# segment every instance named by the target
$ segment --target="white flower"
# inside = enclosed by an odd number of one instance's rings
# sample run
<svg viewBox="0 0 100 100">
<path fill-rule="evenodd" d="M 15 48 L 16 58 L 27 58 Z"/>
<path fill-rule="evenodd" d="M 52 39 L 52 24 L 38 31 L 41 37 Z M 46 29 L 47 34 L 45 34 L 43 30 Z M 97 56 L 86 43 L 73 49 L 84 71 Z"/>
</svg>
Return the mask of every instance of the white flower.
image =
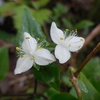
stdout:
<svg viewBox="0 0 100 100">
<path fill-rule="evenodd" d="M 18 52 L 20 56 L 18 60 L 17 61 L 16 68 L 14 72 L 14 74 L 19 74 L 28 70 L 34 65 L 35 67 L 35 63 L 39 65 L 47 65 L 55 61 L 55 59 L 53 55 L 46 49 L 42 48 L 41 45 L 38 45 L 36 40 L 32 37 L 31 37 L 29 33 L 25 32 L 24 33 L 24 40 L 21 46 L 22 47 L 16 47 L 16 49 Z"/>
<path fill-rule="evenodd" d="M 57 46 L 55 48 L 55 55 L 57 59 L 58 59 L 60 63 L 64 63 L 69 60 L 69 59 L 71 56 L 70 51 L 73 52 L 75 52 L 79 50 L 83 45 L 85 41 L 85 39 L 84 38 L 75 36 L 75 31 L 72 35 L 72 33 L 68 36 L 66 38 L 66 36 L 63 32 L 62 30 L 58 29 L 55 23 L 53 21 L 52 23 L 50 31 L 50 34 L 51 38 L 56 45 L 57 43 Z"/>
</svg>

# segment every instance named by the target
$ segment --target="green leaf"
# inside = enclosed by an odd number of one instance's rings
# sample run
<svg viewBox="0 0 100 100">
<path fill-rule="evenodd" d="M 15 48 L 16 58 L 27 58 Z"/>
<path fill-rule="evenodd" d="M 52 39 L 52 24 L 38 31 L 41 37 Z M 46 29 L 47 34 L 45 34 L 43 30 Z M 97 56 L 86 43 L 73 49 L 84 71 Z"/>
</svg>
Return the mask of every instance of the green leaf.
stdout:
<svg viewBox="0 0 100 100">
<path fill-rule="evenodd" d="M 82 71 L 93 85 L 100 93 L 100 58 L 98 57 L 94 57 L 96 58 L 93 58 L 87 63 Z"/>
<path fill-rule="evenodd" d="M 43 0 L 45 1 L 41 0 L 36 0 L 38 1 L 33 1 L 32 3 L 36 10 L 37 9 L 38 9 L 47 5 L 50 0 Z"/>
<path fill-rule="evenodd" d="M 87 20 L 83 20 L 81 21 L 75 25 L 75 28 L 78 29 L 83 29 L 94 25 L 95 24 L 91 21 Z"/>
<path fill-rule="evenodd" d="M 46 45 L 46 49 L 47 49 L 52 52 L 56 46 L 57 45 L 53 43 L 49 43 Z"/>
<path fill-rule="evenodd" d="M 15 35 L 11 34 L 7 34 L 6 32 L 2 31 L 0 31 L 0 39 L 1 39 L 7 42 L 11 42 L 11 43 L 15 44 Z"/>
<path fill-rule="evenodd" d="M 40 26 L 30 13 L 26 10 L 25 10 L 23 14 L 21 26 L 22 26 L 21 29 L 18 34 L 17 37 L 18 43 L 17 41 L 18 45 L 20 40 L 21 43 L 23 40 L 23 34 L 24 32 L 28 32 L 29 34 L 35 38 L 39 38 L 43 40 L 44 39 L 45 39 L 44 33 L 43 35 L 40 28 Z"/>
<path fill-rule="evenodd" d="M 82 93 L 82 96 L 83 100 L 100 100 L 100 94 L 99 93 L 93 86 L 89 81 L 84 75 L 85 74 L 80 73 L 79 78 L 79 82 L 78 83 Z M 75 96 L 76 96 L 75 90 L 73 88 L 70 93 Z"/>
<path fill-rule="evenodd" d="M 54 95 L 59 93 L 59 91 L 58 91 L 53 88 L 49 88 L 45 90 L 44 93 L 46 95 L 49 97 L 53 96 Z"/>
<path fill-rule="evenodd" d="M 13 17 L 14 21 L 14 23 L 15 27 L 19 30 L 21 26 L 21 24 L 20 24 L 22 19 L 22 15 L 24 11 L 24 9 L 28 9 L 29 8 L 25 5 L 19 5 L 14 9 L 13 9 L 15 13 L 12 17 Z"/>
<path fill-rule="evenodd" d="M 57 94 L 53 96 L 52 96 L 50 100 L 79 100 L 68 93 L 60 93 L 58 94 Z"/>
<path fill-rule="evenodd" d="M 39 72 L 35 67 L 33 70 L 35 78 L 43 82 L 56 89 L 57 90 L 59 90 L 60 86 L 60 72 L 58 66 L 55 64 L 51 64 L 47 66 L 41 66 Z"/>
<path fill-rule="evenodd" d="M 4 4 L 0 6 L 0 15 L 3 16 L 8 16 L 14 14 L 14 11 L 13 11 L 17 6 L 17 4 L 13 2 L 7 2 L 9 3 L 4 3 Z"/>
<path fill-rule="evenodd" d="M 50 17 L 52 12 L 50 10 L 46 9 L 43 9 L 35 11 L 33 13 L 34 18 L 37 19 L 38 22 L 42 25 L 43 25 L 45 21 L 49 21 Z M 41 16 L 41 17 L 40 18 L 40 16 Z"/>
<path fill-rule="evenodd" d="M 9 66 L 8 55 L 8 51 L 7 47 L 4 47 L 0 49 L 0 81 L 3 80 L 3 79 L 6 75 L 8 71 Z"/>
<path fill-rule="evenodd" d="M 62 18 L 62 21 L 66 28 L 71 29 L 72 29 L 72 25 L 70 21 L 68 19 Z"/>
</svg>

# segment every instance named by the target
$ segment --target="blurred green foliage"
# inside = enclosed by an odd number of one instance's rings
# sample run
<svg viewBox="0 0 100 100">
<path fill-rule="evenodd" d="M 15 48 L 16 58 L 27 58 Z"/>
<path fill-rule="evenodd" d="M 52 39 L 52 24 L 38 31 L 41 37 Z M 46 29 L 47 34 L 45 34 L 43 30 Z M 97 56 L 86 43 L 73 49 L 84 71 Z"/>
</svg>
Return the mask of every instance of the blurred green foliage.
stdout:
<svg viewBox="0 0 100 100">
<path fill-rule="evenodd" d="M 17 44 L 17 45 L 21 45 L 20 44 L 23 40 L 23 34 L 24 32 L 28 32 L 30 34 L 32 34 L 30 35 L 37 39 L 38 38 L 43 39 L 41 40 L 45 39 L 45 35 L 43 34 L 41 29 L 40 24 L 37 23 L 37 22 L 27 10 L 24 10 L 24 11 L 21 23 L 21 28 L 17 35 L 17 42 L 16 40 Z M 19 41 L 20 41 L 20 42 L 19 43 Z"/>
<path fill-rule="evenodd" d="M 54 88 L 55 89 L 59 91 L 60 89 L 60 72 L 58 66 L 55 64 L 51 64 L 47 66 L 41 66 L 40 70 L 38 71 L 35 67 L 33 71 L 33 72 L 36 79 L 40 80 L 40 81 L 45 83 L 49 85 L 49 86 Z"/>
<path fill-rule="evenodd" d="M 86 28 L 94 25 L 94 23 L 88 20 L 83 20 L 79 22 L 74 26 L 74 27 L 79 30 L 81 29 L 85 29 Z"/>
<path fill-rule="evenodd" d="M 87 19 L 88 20 L 84 19 L 81 19 L 81 20 L 77 22 L 77 19 L 76 22 L 74 17 L 76 16 L 71 14 L 73 13 L 70 13 L 69 9 L 70 10 L 67 6 L 66 6 L 58 2 L 54 8 L 53 8 L 52 12 L 53 14 L 52 15 L 54 16 L 51 16 L 51 21 L 55 21 L 56 22 L 58 26 L 66 28 L 71 29 L 71 30 L 76 28 L 77 29 L 79 30 L 83 29 L 88 28 L 94 25 L 95 24 L 91 21 Z"/>
<path fill-rule="evenodd" d="M 8 51 L 7 47 L 4 47 L 0 48 L 0 81 L 3 80 L 8 72 L 9 66 L 9 62 L 8 55 Z"/>
<path fill-rule="evenodd" d="M 94 57 L 96 58 L 93 58 L 87 63 L 82 71 L 89 80 L 98 91 L 100 92 L 100 58 L 98 57 Z"/>
<path fill-rule="evenodd" d="M 20 27 L 20 21 L 21 23 L 22 16 L 24 9 L 27 9 L 35 18 L 42 26 L 46 20 L 47 21 L 48 21 L 50 16 L 51 16 L 51 11 L 48 9 L 43 7 L 50 1 L 48 0 L 46 0 L 42 1 L 44 0 L 30 1 L 23 0 L 17 1 L 18 0 L 14 1 L 10 1 L 5 3 L 1 6 L 0 7 L 0 16 L 12 16 L 14 20 L 14 24 L 17 29 L 20 29 L 21 25 Z"/>
<path fill-rule="evenodd" d="M 51 43 L 49 44 L 46 39 L 45 36 L 49 36 L 47 29 L 48 29 L 47 23 L 51 24 L 52 21 L 55 21 L 59 27 L 73 29 L 83 30 L 83 35 L 87 36 L 85 35 L 90 32 L 89 31 L 88 29 L 92 26 L 95 25 L 94 18 L 96 21 L 96 18 L 100 19 L 100 17 L 98 18 L 97 14 L 98 14 L 98 10 L 100 7 L 93 7 L 89 14 L 91 15 L 84 15 L 86 16 L 78 19 L 71 13 L 70 12 L 70 8 L 63 4 L 59 2 L 57 2 L 55 6 L 54 5 L 52 9 L 47 8 L 47 4 L 51 1 L 49 0 L 29 0 L 31 1 L 25 0 L 18 0 L 14 1 L 9 1 L 5 3 L 3 4 L 5 5 L 0 6 L 0 16 L 10 16 L 13 18 L 14 22 L 14 26 L 15 26 L 17 30 L 20 30 L 17 35 L 17 45 L 20 45 L 19 40 L 20 42 L 23 40 L 22 36 L 25 31 L 31 34 L 33 37 L 38 38 L 45 41 L 46 43 L 45 48 L 46 48 L 52 51 L 54 49 L 55 45 Z M 57 65 L 56 64 L 52 64 L 50 65 L 41 67 L 41 69 L 39 65 L 38 68 L 40 68 L 39 72 L 37 69 L 33 68 L 33 70 L 35 78 L 36 78 L 42 82 L 49 85 L 50 87 L 44 91 L 42 92 L 45 94 L 52 99 L 49 100 L 67 100 L 65 99 L 72 100 L 77 100 L 77 97 L 74 90 L 72 89 L 70 93 L 72 94 L 71 96 L 68 92 L 62 93 L 61 94 L 59 90 L 60 86 L 60 71 Z M 99 95 L 98 91 L 100 92 L 100 66 L 100 58 L 94 58 L 90 60 L 84 68 L 83 71 L 84 75 L 81 73 L 79 77 L 79 85 L 82 91 L 83 99 L 84 100 L 99 100 L 100 98 L 100 93 Z M 0 49 L 0 81 L 3 80 L 6 75 L 8 71 L 9 66 L 8 59 L 8 51 L 6 47 L 4 47 Z M 7 42 L 11 42 L 11 43 L 15 44 L 15 35 L 7 34 L 6 32 L 0 31 L 0 39 L 2 39 Z M 64 84 L 69 87 L 72 87 L 72 85 L 69 81 L 69 74 L 65 72 L 62 76 L 61 74 L 61 78 Z M 34 100 L 44 100 L 44 99 L 38 96 L 35 96 Z M 98 0 L 93 4 L 93 6 L 98 5 L 100 4 L 100 1 Z M 43 33 L 41 30 L 40 24 L 44 28 L 45 32 Z M 31 89 L 27 92 L 33 92 Z M 47 33 L 45 33 L 46 31 L 47 31 Z M 74 97 L 72 96 L 73 94 L 74 96 Z M 45 23 L 46 21 L 46 25 Z"/>
<path fill-rule="evenodd" d="M 50 100 L 78 100 L 78 99 L 68 93 L 60 93 L 53 95 Z"/>
<path fill-rule="evenodd" d="M 5 40 L 3 41 L 9 42 L 15 45 L 16 43 L 15 38 L 16 36 L 12 34 L 8 34 L 7 32 L 1 31 L 0 32 L 0 39 Z"/>
</svg>

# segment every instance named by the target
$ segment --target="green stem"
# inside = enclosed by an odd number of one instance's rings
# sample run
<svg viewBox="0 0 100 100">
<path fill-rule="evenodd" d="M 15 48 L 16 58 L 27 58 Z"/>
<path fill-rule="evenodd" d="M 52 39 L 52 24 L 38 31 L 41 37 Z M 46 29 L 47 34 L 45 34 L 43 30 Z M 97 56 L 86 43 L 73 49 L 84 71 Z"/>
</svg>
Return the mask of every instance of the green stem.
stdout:
<svg viewBox="0 0 100 100">
<path fill-rule="evenodd" d="M 34 88 L 34 90 L 33 95 L 37 94 L 37 84 L 38 86 L 37 82 L 38 84 L 37 79 L 35 79 Z"/>
<path fill-rule="evenodd" d="M 48 32 L 47 27 L 44 22 L 43 27 L 44 33 L 46 37 L 46 38 L 50 43 L 50 38 Z"/>
<path fill-rule="evenodd" d="M 92 51 L 86 58 L 82 63 L 80 66 L 74 74 L 75 77 L 77 77 L 86 64 L 96 53 L 100 50 L 100 41 L 97 45 Z"/>
</svg>

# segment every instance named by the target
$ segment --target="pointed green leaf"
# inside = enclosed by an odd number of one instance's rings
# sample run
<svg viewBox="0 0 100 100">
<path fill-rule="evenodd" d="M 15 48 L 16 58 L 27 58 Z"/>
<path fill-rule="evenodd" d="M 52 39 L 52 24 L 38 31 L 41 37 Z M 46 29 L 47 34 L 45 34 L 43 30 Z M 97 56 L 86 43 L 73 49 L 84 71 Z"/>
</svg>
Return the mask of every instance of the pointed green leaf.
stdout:
<svg viewBox="0 0 100 100">
<path fill-rule="evenodd" d="M 60 94 L 53 95 L 50 100 L 79 100 L 68 93 L 58 93 Z"/>
<path fill-rule="evenodd" d="M 49 97 L 50 97 L 56 94 L 61 93 L 53 88 L 49 88 L 45 90 L 44 93 L 46 95 Z"/>
<path fill-rule="evenodd" d="M 75 28 L 78 29 L 83 29 L 88 27 L 93 26 L 94 23 L 91 21 L 87 20 L 83 20 L 81 21 L 75 25 Z"/>
<path fill-rule="evenodd" d="M 42 10 L 35 11 L 31 14 L 35 17 L 33 18 L 36 18 L 38 22 L 42 25 L 43 25 L 45 21 L 49 21 L 50 20 L 51 12 L 50 10 L 46 9 L 40 9 Z M 40 16 L 41 14 L 41 18 Z"/>
<path fill-rule="evenodd" d="M 36 0 L 38 1 L 33 1 L 32 3 L 36 10 L 37 9 L 38 9 L 47 5 L 47 3 L 51 0 L 43 0 L 45 1 L 41 0 Z"/>
<path fill-rule="evenodd" d="M 9 66 L 8 55 L 8 51 L 7 47 L 4 47 L 0 49 L 0 81 L 3 80 L 3 79 L 6 75 L 8 71 Z"/>
<path fill-rule="evenodd" d="M 51 64 L 47 66 L 41 66 L 39 72 L 35 67 L 33 70 L 35 78 L 36 78 L 41 81 L 49 85 L 57 90 L 59 90 L 60 86 L 60 72 L 58 66 L 54 64 Z"/>
<path fill-rule="evenodd" d="M 37 39 L 38 38 L 43 39 L 41 40 L 45 39 L 45 37 L 40 28 L 40 26 L 30 13 L 26 10 L 25 10 L 23 14 L 21 26 L 22 26 L 21 29 L 18 34 L 17 37 L 18 43 L 17 41 L 18 45 L 20 40 L 21 43 L 23 40 L 23 33 L 26 32 L 27 32 L 32 36 Z"/>
</svg>

